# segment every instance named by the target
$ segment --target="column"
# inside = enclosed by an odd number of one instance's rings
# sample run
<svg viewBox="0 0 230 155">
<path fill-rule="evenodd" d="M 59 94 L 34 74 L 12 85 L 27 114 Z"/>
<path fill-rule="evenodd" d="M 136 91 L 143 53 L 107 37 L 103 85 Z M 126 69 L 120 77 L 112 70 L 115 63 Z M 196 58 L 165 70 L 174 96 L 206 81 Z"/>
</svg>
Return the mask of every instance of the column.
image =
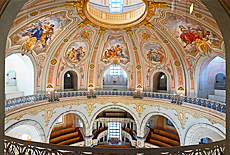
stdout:
<svg viewBox="0 0 230 155">
<path fill-rule="evenodd" d="M 144 144 L 145 138 L 139 137 L 137 137 L 137 146 L 135 147 L 140 148 L 144 148 L 146 146 Z"/>
<path fill-rule="evenodd" d="M 86 136 L 85 139 L 85 146 L 91 147 L 92 145 L 92 140 L 93 136 Z"/>
</svg>

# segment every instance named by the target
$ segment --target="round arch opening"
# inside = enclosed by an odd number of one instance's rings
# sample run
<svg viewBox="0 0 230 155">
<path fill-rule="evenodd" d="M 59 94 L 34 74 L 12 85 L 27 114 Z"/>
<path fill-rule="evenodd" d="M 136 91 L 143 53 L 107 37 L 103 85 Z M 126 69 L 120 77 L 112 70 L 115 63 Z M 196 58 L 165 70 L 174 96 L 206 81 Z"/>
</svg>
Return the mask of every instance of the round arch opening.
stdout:
<svg viewBox="0 0 230 155">
<path fill-rule="evenodd" d="M 162 72 L 158 72 L 154 74 L 153 79 L 153 91 L 162 92 L 167 92 L 168 83 L 166 82 L 168 82 L 166 74 Z"/>
<path fill-rule="evenodd" d="M 83 138 L 82 132 L 84 132 L 85 125 L 84 124 L 82 118 L 78 115 L 74 113 L 69 113 L 58 117 L 55 122 L 49 137 L 49 142 L 50 144 L 63 145 L 69 145 L 78 143 L 85 140 Z"/>
<path fill-rule="evenodd" d="M 78 76 L 76 72 L 72 71 L 67 71 L 64 75 L 64 90 L 73 90 L 71 91 L 75 90 L 74 91 L 78 90 Z"/>
<path fill-rule="evenodd" d="M 133 141 L 134 136 L 135 138 L 137 128 L 136 123 L 134 119 L 130 113 L 118 107 L 110 107 L 100 112 L 93 121 L 93 134 L 94 138 L 97 138 L 97 145 L 100 145 L 94 147 L 107 147 L 110 145 L 120 145 L 132 148 L 134 144 Z"/>
<path fill-rule="evenodd" d="M 34 68 L 31 59 L 27 56 L 26 55 L 22 56 L 21 54 L 13 54 L 5 58 L 5 74 L 6 72 L 5 79 L 5 93 L 6 99 L 12 98 L 29 95 L 33 95 L 34 93 Z"/>
<path fill-rule="evenodd" d="M 124 91 L 128 90 L 128 80 L 126 72 L 120 67 L 122 66 L 116 65 L 112 65 L 104 72 L 103 77 L 103 89 L 106 90 L 115 90 Z"/>
<path fill-rule="evenodd" d="M 148 134 L 146 139 L 146 143 L 147 142 L 154 146 L 161 147 L 169 147 L 180 146 L 180 138 L 174 123 L 169 119 L 161 115 L 152 115 L 154 116 L 150 117 L 145 125 L 145 130 L 144 128 L 145 135 Z"/>
</svg>

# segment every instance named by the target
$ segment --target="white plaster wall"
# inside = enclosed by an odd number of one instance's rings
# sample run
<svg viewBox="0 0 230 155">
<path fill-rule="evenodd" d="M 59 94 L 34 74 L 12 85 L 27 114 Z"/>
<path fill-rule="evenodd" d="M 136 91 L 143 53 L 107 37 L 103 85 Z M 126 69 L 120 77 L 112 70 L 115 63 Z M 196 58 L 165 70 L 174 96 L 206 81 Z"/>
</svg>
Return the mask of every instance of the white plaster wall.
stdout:
<svg viewBox="0 0 230 155">
<path fill-rule="evenodd" d="M 34 70 L 33 65 L 29 57 L 25 55 L 26 56 L 22 56 L 19 54 L 15 54 L 8 56 L 5 60 L 5 72 L 6 74 L 9 70 L 13 70 L 17 73 L 16 74 L 17 85 L 20 90 L 24 92 L 24 95 L 32 95 L 34 92 Z M 5 76 L 6 78 L 6 75 Z"/>
</svg>

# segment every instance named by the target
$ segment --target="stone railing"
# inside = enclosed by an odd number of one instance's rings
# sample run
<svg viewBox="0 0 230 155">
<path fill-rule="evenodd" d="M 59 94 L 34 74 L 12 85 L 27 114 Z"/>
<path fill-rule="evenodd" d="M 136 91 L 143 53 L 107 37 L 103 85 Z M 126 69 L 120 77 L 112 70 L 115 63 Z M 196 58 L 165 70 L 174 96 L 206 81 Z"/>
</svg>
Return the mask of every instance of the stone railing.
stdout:
<svg viewBox="0 0 230 155">
<path fill-rule="evenodd" d="M 104 23 L 113 24 L 123 24 L 131 22 L 136 20 L 140 18 L 144 13 L 146 8 L 144 3 L 138 8 L 134 10 L 123 13 L 110 13 L 97 9 L 88 3 L 87 6 L 87 10 L 90 16 L 97 20 L 98 21 L 100 21 Z"/>
<path fill-rule="evenodd" d="M 29 141 L 25 141 L 10 137 L 6 136 L 5 135 L 4 144 L 4 149 L 5 155 L 14 155 L 18 154 L 29 155 L 58 155 L 89 154 L 98 154 L 109 155 L 113 154 L 114 155 L 136 154 L 140 154 L 163 155 L 224 155 L 225 153 L 225 140 L 206 144 L 176 147 L 166 148 L 155 148 L 151 149 L 141 148 L 130 149 L 120 148 L 122 149 L 116 148 L 106 148 L 100 149 L 102 148 L 83 147 L 56 145 L 35 142 Z"/>
<path fill-rule="evenodd" d="M 48 94 L 36 94 L 38 95 L 24 96 L 20 97 L 6 100 L 5 103 L 5 109 L 6 111 L 12 109 L 12 108 L 20 106 L 37 102 L 47 100 L 48 96 Z M 183 96 L 183 102 L 189 103 L 215 110 L 224 113 L 226 113 L 226 104 L 221 102 L 200 98 L 196 98 L 185 96 Z M 134 96 L 135 92 L 133 91 L 96 91 L 96 95 L 99 96 Z M 141 96 L 148 98 L 155 98 L 160 99 L 169 100 L 171 101 L 173 97 L 173 94 L 162 93 L 150 92 L 142 92 Z M 87 95 L 88 91 L 71 91 L 69 92 L 59 92 L 57 93 L 59 98 L 88 96 Z"/>
<path fill-rule="evenodd" d="M 104 130 L 106 131 L 103 131 L 100 133 L 99 134 L 97 137 L 96 144 L 95 142 L 96 146 L 100 141 L 100 139 L 108 135 L 108 130 Z"/>
</svg>

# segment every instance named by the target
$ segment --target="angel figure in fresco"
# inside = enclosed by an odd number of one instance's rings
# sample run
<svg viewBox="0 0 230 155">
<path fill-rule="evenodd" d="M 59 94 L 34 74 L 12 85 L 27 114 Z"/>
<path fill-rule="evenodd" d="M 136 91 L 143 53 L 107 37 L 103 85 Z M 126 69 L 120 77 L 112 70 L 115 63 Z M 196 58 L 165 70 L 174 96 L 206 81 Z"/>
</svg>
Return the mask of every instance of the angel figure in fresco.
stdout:
<svg viewBox="0 0 230 155">
<path fill-rule="evenodd" d="M 72 50 L 69 52 L 67 56 L 68 56 L 68 59 L 73 60 L 71 61 L 76 60 L 77 56 L 77 53 L 75 49 L 73 47 Z"/>
<path fill-rule="evenodd" d="M 203 40 L 203 39 L 208 40 L 208 36 L 210 35 L 210 32 L 205 30 L 205 29 L 201 27 L 197 27 L 196 29 L 194 28 L 191 29 L 189 26 L 187 30 L 184 26 L 180 25 L 179 27 L 182 33 L 181 33 L 180 37 L 182 40 L 183 41 L 186 43 L 186 47 L 189 44 L 191 44 L 198 39 Z"/>
<path fill-rule="evenodd" d="M 158 47 L 154 50 L 152 47 L 150 50 L 147 54 L 147 58 L 149 61 L 158 62 L 162 62 L 164 57 L 163 51 L 162 51 L 160 47 Z"/>
</svg>

